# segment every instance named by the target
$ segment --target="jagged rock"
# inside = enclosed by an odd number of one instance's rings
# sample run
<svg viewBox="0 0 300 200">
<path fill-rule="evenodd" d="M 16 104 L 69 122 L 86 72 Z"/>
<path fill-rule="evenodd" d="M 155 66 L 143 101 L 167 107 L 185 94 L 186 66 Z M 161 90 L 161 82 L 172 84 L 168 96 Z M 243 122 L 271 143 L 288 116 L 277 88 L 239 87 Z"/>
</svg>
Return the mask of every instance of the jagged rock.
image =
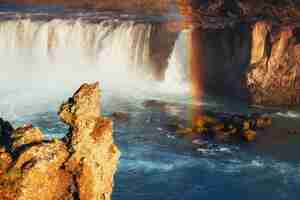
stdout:
<svg viewBox="0 0 300 200">
<path fill-rule="evenodd" d="M 13 152 L 17 152 L 14 159 L 4 149 L 0 149 L 0 199 L 7 200 L 109 200 L 112 192 L 113 184 L 113 177 L 116 170 L 120 153 L 117 147 L 113 142 L 112 131 L 112 120 L 100 117 L 100 93 L 98 83 L 82 85 L 69 101 L 61 106 L 60 115 L 62 120 L 70 125 L 70 132 L 67 136 L 67 144 L 60 140 L 45 141 L 43 133 L 39 129 L 29 125 L 14 130 L 8 123 L 1 120 L 0 126 L 1 136 L 6 138 L 13 147 Z"/>
<path fill-rule="evenodd" d="M 65 144 L 60 141 L 55 141 L 48 143 L 42 143 L 34 146 L 28 149 L 19 156 L 14 167 L 15 169 L 20 170 L 22 176 L 17 180 L 19 187 L 17 194 L 17 200 L 39 200 L 61 200 L 64 196 L 69 195 L 69 187 L 71 186 L 72 180 L 70 174 L 65 171 L 61 168 L 64 163 L 69 155 Z"/>
<path fill-rule="evenodd" d="M 60 200 L 67 196 L 70 194 L 69 189 L 72 180 L 70 175 L 61 168 L 68 157 L 69 154 L 65 144 L 60 141 L 55 141 L 51 142 L 45 142 L 33 145 L 21 153 L 14 161 L 14 165 L 10 166 L 9 170 L 4 173 L 0 176 L 0 195 L 1 199 L 14 200 Z"/>
<path fill-rule="evenodd" d="M 42 142 L 44 140 L 44 136 L 40 129 L 32 126 L 33 125 L 25 125 L 25 126 L 18 128 L 17 129 L 13 131 L 11 138 L 12 140 L 12 148 L 15 150 L 24 146 L 27 145 L 38 143 Z"/>
<path fill-rule="evenodd" d="M 66 123 L 70 125 L 70 126 L 74 126 L 74 124 L 77 118 L 83 118 L 88 117 L 86 118 L 99 117 L 100 115 L 100 93 L 99 84 L 98 82 L 96 83 L 91 85 L 85 84 L 82 85 L 75 93 L 72 98 L 71 98 L 61 106 L 59 113 L 60 118 Z"/>
<path fill-rule="evenodd" d="M 119 150 L 113 142 L 112 131 L 112 120 L 100 117 L 100 109 L 99 105 L 100 99 L 100 92 L 97 83 L 89 85 L 85 83 L 74 95 L 68 102 L 63 105 L 59 114 L 62 120 L 69 124 L 71 127 L 70 140 L 68 145 L 72 148 L 71 155 L 65 165 L 67 170 L 74 176 L 74 179 L 78 188 L 78 193 L 80 200 L 106 200 L 110 199 L 113 185 L 113 176 L 116 170 L 118 161 L 120 154 Z"/>
<path fill-rule="evenodd" d="M 247 83 L 251 96 L 252 101 L 257 104 L 286 105 L 300 105 L 300 72 L 299 47 L 299 42 L 296 28 L 292 26 L 276 26 L 269 22 L 259 22 L 255 24 L 252 35 L 253 39 L 252 46 L 252 50 L 251 65 L 248 73 L 247 74 Z"/>
</svg>

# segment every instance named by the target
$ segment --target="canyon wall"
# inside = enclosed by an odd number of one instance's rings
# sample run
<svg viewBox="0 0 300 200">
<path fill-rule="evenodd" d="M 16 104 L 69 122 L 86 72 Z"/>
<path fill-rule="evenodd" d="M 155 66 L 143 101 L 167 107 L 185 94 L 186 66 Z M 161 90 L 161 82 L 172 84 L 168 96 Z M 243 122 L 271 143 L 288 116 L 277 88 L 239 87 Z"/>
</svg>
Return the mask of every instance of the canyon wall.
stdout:
<svg viewBox="0 0 300 200">
<path fill-rule="evenodd" d="M 295 26 L 289 25 L 275 24 L 271 21 L 260 21 L 252 23 L 237 24 L 231 27 L 227 27 L 220 29 L 205 29 L 197 28 L 191 32 L 198 32 L 191 37 L 198 37 L 198 44 L 201 48 L 201 52 L 193 56 L 202 58 L 201 65 L 190 67 L 195 68 L 200 68 L 200 70 L 194 72 L 201 76 L 200 80 L 194 81 L 194 84 L 201 86 L 206 92 L 216 94 L 228 96 L 235 96 L 249 101 L 252 103 L 266 105 L 300 105 L 300 40 L 299 29 Z"/>
<path fill-rule="evenodd" d="M 299 28 L 292 26 L 275 26 L 269 22 L 263 21 L 255 24 L 253 28 L 252 37 L 253 37 L 252 44 L 251 60 L 247 75 L 247 85 L 251 94 L 251 98 L 255 103 L 260 104 L 292 105 L 300 104 L 300 41 Z"/>
</svg>

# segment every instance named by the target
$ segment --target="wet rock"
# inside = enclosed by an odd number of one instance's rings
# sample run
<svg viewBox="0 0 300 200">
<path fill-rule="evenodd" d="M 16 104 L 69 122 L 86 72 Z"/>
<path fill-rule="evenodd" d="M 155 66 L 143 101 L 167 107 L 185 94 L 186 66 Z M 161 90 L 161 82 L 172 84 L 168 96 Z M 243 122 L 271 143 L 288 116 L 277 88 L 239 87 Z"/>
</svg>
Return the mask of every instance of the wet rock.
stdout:
<svg viewBox="0 0 300 200">
<path fill-rule="evenodd" d="M 254 141 L 257 136 L 257 130 L 263 129 L 269 127 L 272 123 L 272 118 L 255 113 L 250 115 L 246 115 L 231 113 L 214 113 L 210 112 L 209 115 L 202 114 L 202 115 L 195 116 L 190 129 L 188 126 L 182 126 L 180 122 L 177 121 L 175 125 L 177 125 L 176 133 L 194 136 L 199 135 L 203 139 L 213 139 L 220 142 L 235 142 L 241 140 L 241 138 L 249 142 Z"/>
<path fill-rule="evenodd" d="M 165 109 L 168 104 L 169 103 L 157 100 L 148 100 L 144 102 L 143 101 L 143 106 L 147 108 L 154 108 Z"/>
<path fill-rule="evenodd" d="M 194 132 L 192 128 L 178 128 L 176 131 L 176 133 L 185 135 L 189 134 L 193 134 Z"/>
<path fill-rule="evenodd" d="M 300 130 L 290 130 L 289 129 L 288 134 L 293 135 L 300 135 Z"/>
<path fill-rule="evenodd" d="M 272 118 L 268 117 L 259 117 L 254 120 L 256 121 L 255 126 L 258 128 L 264 128 L 268 127 L 272 125 Z"/>
<path fill-rule="evenodd" d="M 215 124 L 218 123 L 218 120 L 215 118 L 205 115 L 199 115 L 201 116 L 196 116 L 193 123 L 195 127 L 200 128 L 204 128 Z"/>
<path fill-rule="evenodd" d="M 243 123 L 243 130 L 249 130 L 251 127 L 251 121 L 249 120 L 245 120 Z"/>
<path fill-rule="evenodd" d="M 251 142 L 255 140 L 257 135 L 257 133 L 255 131 L 251 130 L 247 130 L 243 133 L 243 137 L 246 141 Z"/>
<path fill-rule="evenodd" d="M 111 118 L 115 119 L 113 120 L 124 121 L 128 121 L 129 119 L 129 113 L 123 112 L 114 112 L 113 114 L 112 112 Z"/>
<path fill-rule="evenodd" d="M 26 145 L 35 144 L 35 143 L 37 144 L 43 141 L 44 140 L 44 136 L 40 129 L 32 126 L 33 125 L 25 125 L 25 126 L 18 128 L 14 131 L 13 132 L 11 137 L 12 141 L 12 147 L 15 152 L 18 148 L 25 147 Z"/>
</svg>

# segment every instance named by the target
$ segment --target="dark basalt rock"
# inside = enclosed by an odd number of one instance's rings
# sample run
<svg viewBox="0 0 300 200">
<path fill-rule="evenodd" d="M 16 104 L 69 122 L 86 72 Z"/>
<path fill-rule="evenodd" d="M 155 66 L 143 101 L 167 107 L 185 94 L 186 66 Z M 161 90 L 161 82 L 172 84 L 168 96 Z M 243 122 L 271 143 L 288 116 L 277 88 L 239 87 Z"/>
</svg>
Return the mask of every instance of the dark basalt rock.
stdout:
<svg viewBox="0 0 300 200">
<path fill-rule="evenodd" d="M 14 130 L 12 126 L 9 122 L 4 120 L 1 117 L 0 120 L 0 145 L 5 147 L 6 149 L 10 151 L 11 149 L 12 142 L 11 137 L 11 135 L 13 131 Z"/>
<path fill-rule="evenodd" d="M 249 116 L 237 114 L 225 113 L 215 113 L 208 115 L 199 115 L 195 117 L 192 123 L 192 127 L 184 127 L 180 126 L 176 129 L 176 133 L 182 135 L 188 135 L 192 136 L 195 135 L 199 135 L 204 138 L 208 137 L 213 139 L 219 142 L 230 142 L 234 140 L 239 140 L 243 139 L 244 141 L 251 142 L 256 139 L 257 133 L 260 129 L 264 129 L 272 125 L 272 118 L 254 114 Z"/>
</svg>

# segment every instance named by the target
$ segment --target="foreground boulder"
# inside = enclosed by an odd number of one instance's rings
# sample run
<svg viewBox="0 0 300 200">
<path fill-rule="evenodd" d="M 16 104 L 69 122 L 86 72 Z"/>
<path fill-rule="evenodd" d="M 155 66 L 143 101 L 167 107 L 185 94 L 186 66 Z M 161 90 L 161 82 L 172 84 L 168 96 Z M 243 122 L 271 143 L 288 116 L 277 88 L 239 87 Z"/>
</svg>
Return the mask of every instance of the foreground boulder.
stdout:
<svg viewBox="0 0 300 200">
<path fill-rule="evenodd" d="M 65 164 L 66 168 L 73 176 L 77 185 L 80 200 L 106 200 L 110 199 L 113 185 L 113 176 L 116 170 L 117 164 L 120 154 L 119 150 L 113 142 L 112 131 L 112 120 L 101 117 L 99 111 L 100 93 L 98 83 L 90 85 L 84 84 L 74 95 L 69 101 L 63 104 L 59 113 L 61 119 L 70 125 L 71 131 L 68 139 L 70 139 L 68 145 L 72 147 L 71 156 Z"/>
<path fill-rule="evenodd" d="M 0 199 L 7 200 L 105 200 L 109 200 L 111 195 L 113 184 L 113 177 L 116 171 L 120 153 L 117 147 L 113 142 L 112 131 L 112 120 L 100 117 L 100 91 L 97 83 L 91 85 L 87 84 L 82 85 L 78 91 L 65 103 L 61 107 L 59 112 L 61 119 L 70 126 L 70 131 L 64 140 L 53 140 L 47 141 L 42 133 L 39 129 L 29 125 L 13 130 L 12 126 L 8 126 L 8 122 L 3 123 L 7 129 L 1 128 L 6 131 L 3 135 L 7 140 L 8 147 L 1 148 L 0 155 L 1 166 L 0 171 Z"/>
</svg>

